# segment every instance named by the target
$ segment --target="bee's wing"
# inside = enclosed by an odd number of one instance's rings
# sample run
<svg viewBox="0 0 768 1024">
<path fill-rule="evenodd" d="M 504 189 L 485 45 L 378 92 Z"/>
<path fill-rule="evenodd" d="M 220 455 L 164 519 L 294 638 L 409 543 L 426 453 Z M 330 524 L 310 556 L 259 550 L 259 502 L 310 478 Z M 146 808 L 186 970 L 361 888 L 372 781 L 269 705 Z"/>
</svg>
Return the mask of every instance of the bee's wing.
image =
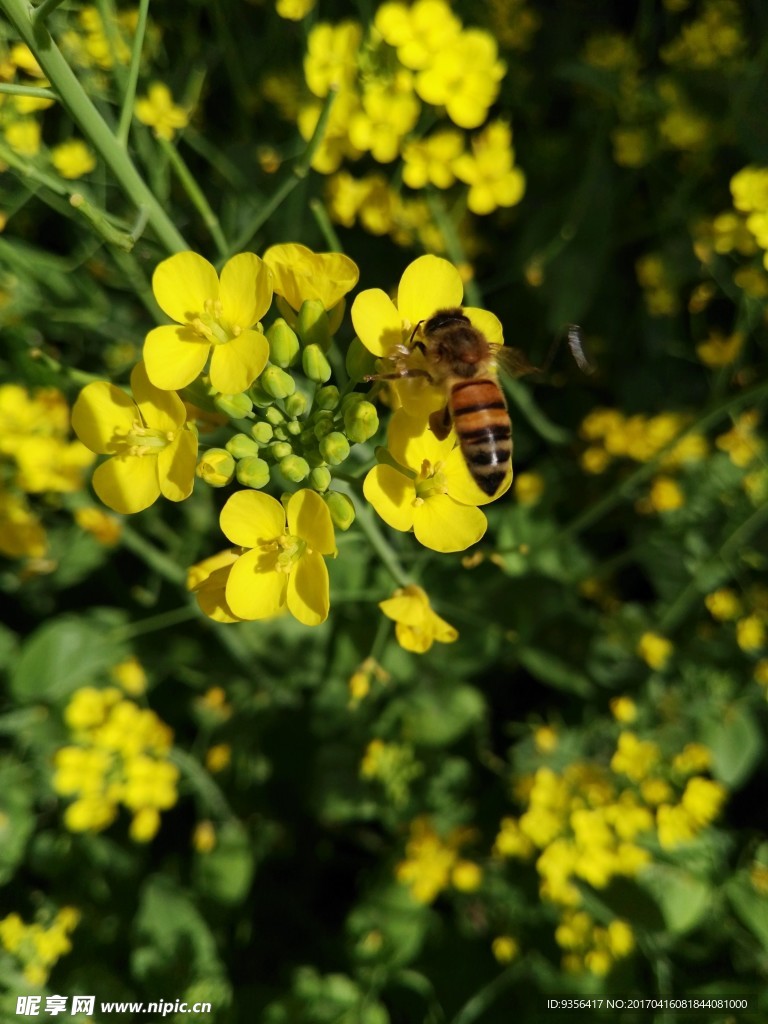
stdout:
<svg viewBox="0 0 768 1024">
<path fill-rule="evenodd" d="M 498 368 L 503 372 L 513 377 L 520 377 L 528 374 L 540 372 L 539 368 L 531 364 L 523 352 L 516 348 L 504 345 L 490 344 L 494 359 Z"/>
</svg>

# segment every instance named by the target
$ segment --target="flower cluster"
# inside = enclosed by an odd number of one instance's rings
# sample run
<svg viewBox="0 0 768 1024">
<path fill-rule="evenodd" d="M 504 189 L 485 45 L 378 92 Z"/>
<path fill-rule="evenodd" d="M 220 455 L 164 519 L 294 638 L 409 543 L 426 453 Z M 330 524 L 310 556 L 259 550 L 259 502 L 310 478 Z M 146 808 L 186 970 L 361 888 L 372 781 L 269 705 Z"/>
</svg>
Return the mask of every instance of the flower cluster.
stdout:
<svg viewBox="0 0 768 1024">
<path fill-rule="evenodd" d="M 48 914 L 40 920 L 26 924 L 18 913 L 11 913 L 0 920 L 0 946 L 21 966 L 24 979 L 30 986 L 38 987 L 44 986 L 53 967 L 60 958 L 70 952 L 72 948 L 70 936 L 80 921 L 80 912 L 73 907 L 61 907 L 55 915 Z"/>
<path fill-rule="evenodd" d="M 707 440 L 702 434 L 688 432 L 675 444 L 674 439 L 685 430 L 689 422 L 688 418 L 679 413 L 664 413 L 649 417 L 639 414 L 627 417 L 618 410 L 599 408 L 589 413 L 582 422 L 580 432 L 582 438 L 589 444 L 581 454 L 581 464 L 585 471 L 592 474 L 604 473 L 615 459 L 627 458 L 643 463 L 659 458 L 660 474 L 654 478 L 648 495 L 637 504 L 640 512 L 668 512 L 681 507 L 685 501 L 684 493 L 676 479 L 669 474 L 705 458 L 710 450 Z"/>
<path fill-rule="evenodd" d="M 55 105 L 55 100 L 44 96 L 0 94 L 0 130 L 3 139 L 14 155 L 33 161 L 36 169 L 71 180 L 89 175 L 97 166 L 96 155 L 83 140 L 74 136 L 64 139 L 49 149 L 44 145 L 42 113 Z M 105 24 L 100 9 L 86 4 L 75 15 L 77 27 L 69 20 L 60 37 L 62 51 L 78 70 L 79 76 L 101 94 L 109 87 L 105 75 L 115 67 L 127 67 L 131 59 L 131 41 L 138 25 L 138 8 L 131 8 L 116 12 L 109 25 Z M 0 43 L 0 80 L 23 87 L 48 88 L 48 83 L 38 63 L 26 44 L 17 41 L 6 48 Z M 142 68 L 146 71 L 158 47 L 159 32 L 150 21 L 147 26 L 142 54 Z M 150 90 L 150 97 L 137 103 L 137 117 L 145 123 L 156 124 L 143 116 L 152 100 L 152 88 L 168 90 L 157 82 Z"/>
<path fill-rule="evenodd" d="M 515 165 L 509 125 L 501 122 L 486 123 L 506 71 L 494 35 L 482 29 L 465 27 L 446 0 L 418 0 L 410 6 L 396 0 L 389 0 L 379 5 L 367 34 L 358 22 L 319 23 L 309 31 L 303 77 L 310 97 L 291 112 L 306 140 L 314 133 L 331 90 L 336 91 L 322 140 L 313 157 L 313 168 L 332 177 L 329 183 L 331 215 L 348 226 L 355 217 L 373 233 L 391 232 L 396 241 L 403 232 L 409 237 L 409 216 L 420 212 L 377 176 L 355 180 L 341 165 L 346 161 L 358 161 L 367 154 L 378 163 L 388 164 L 401 158 L 404 185 L 417 190 L 429 185 L 439 189 L 451 189 L 457 181 L 468 185 L 468 205 L 472 213 L 483 214 L 519 203 L 524 191 L 524 177 Z M 426 112 L 437 123 L 428 136 L 419 127 Z M 485 131 L 470 139 L 469 150 L 464 132 L 485 126 Z M 524 46 L 536 24 L 531 22 L 518 41 Z M 523 5 L 518 3 L 520 17 L 525 18 Z"/>
<path fill-rule="evenodd" d="M 130 836 L 137 842 L 146 842 L 152 839 L 160 827 L 161 812 L 174 806 L 177 800 L 178 767 L 169 759 L 173 738 L 171 730 L 150 710 L 141 708 L 116 687 L 83 687 L 76 691 L 65 710 L 64 716 L 74 742 L 59 749 L 54 758 L 53 786 L 58 795 L 75 798 L 64 811 L 64 823 L 72 832 L 101 831 L 113 823 L 122 804 L 131 814 Z"/>
<path fill-rule="evenodd" d="M 161 497 L 180 502 L 190 496 L 196 476 L 215 489 L 240 484 L 221 512 L 220 527 L 232 546 L 191 567 L 188 583 L 204 613 L 222 623 L 270 618 L 287 611 L 307 626 L 323 623 L 329 610 L 329 579 L 324 557 L 336 555 L 335 528 L 344 531 L 354 522 L 355 508 L 348 494 L 330 485 L 355 445 L 364 446 L 380 429 L 376 408 L 356 387 L 378 356 L 385 364 L 399 357 L 414 328 L 439 308 L 460 306 L 464 288 L 458 271 L 444 259 L 423 256 L 408 267 L 400 280 L 397 307 L 380 289 L 368 289 L 356 297 L 351 316 L 360 338 L 347 352 L 346 370 L 351 379 L 343 391 L 329 380 L 338 361 L 334 336 L 342 324 L 346 295 L 357 282 L 358 268 L 345 255 L 315 253 L 300 245 L 274 245 L 261 258 L 249 252 L 232 257 L 219 273 L 195 252 L 180 253 L 160 263 L 153 276 L 153 291 L 160 307 L 174 323 L 155 327 L 146 334 L 142 360 L 131 372 L 131 393 L 103 380 L 86 385 L 75 403 L 72 419 L 75 432 L 91 451 L 108 457 L 94 470 L 93 486 L 104 503 L 121 514 L 142 511 Z M 422 376 L 404 376 L 391 386 L 398 409 L 389 426 L 387 444 L 361 485 L 364 496 L 393 529 L 412 532 L 422 545 L 440 552 L 461 551 L 481 538 L 488 524 L 479 507 L 504 493 L 511 483 L 511 472 L 491 497 L 473 481 L 453 431 L 440 441 L 429 427 L 429 413 L 446 405 L 446 395 Z M 409 586 L 381 606 L 397 624 L 397 637 L 406 649 L 424 653 L 434 641 L 452 642 L 457 632 L 432 611 L 424 590 Z M 486 310 L 466 309 L 472 323 L 497 345 L 503 342 L 500 322 Z M 199 443 L 200 434 L 226 433 L 223 445 Z M 272 482 L 282 489 L 282 502 L 261 491 Z M 262 322 L 274 304 L 277 315 L 265 330 Z"/>
<path fill-rule="evenodd" d="M 496 858 L 535 859 L 542 898 L 560 908 L 560 920 L 554 937 L 564 952 L 563 967 L 570 972 L 608 973 L 614 962 L 632 952 L 634 940 L 630 926 L 619 918 L 599 928 L 583 907 L 582 884 L 603 890 L 614 878 L 642 878 L 643 870 L 653 863 L 652 840 L 669 853 L 691 842 L 717 818 L 727 795 L 723 785 L 704 776 L 710 764 L 710 750 L 699 744 L 690 744 L 666 761 L 658 743 L 624 729 L 608 765 L 595 761 L 573 762 L 560 772 L 546 766 L 521 779 L 516 790 L 525 807 L 521 816 L 503 818 L 493 849 Z"/>
<path fill-rule="evenodd" d="M 0 490 L 0 553 L 13 558 L 26 557 L 39 560 L 47 552 L 46 532 L 40 517 L 27 499 L 27 495 L 44 496 L 50 499 L 55 495 L 73 494 L 83 488 L 87 472 L 94 461 L 94 456 L 83 444 L 70 438 L 70 410 L 64 395 L 56 388 L 40 388 L 33 392 L 17 384 L 0 385 L 0 463 L 4 468 Z M 103 515 L 94 509 L 100 522 L 91 524 L 94 530 L 105 525 Z"/>
<path fill-rule="evenodd" d="M 410 822 L 409 837 L 405 851 L 405 858 L 396 865 L 395 876 L 399 882 L 408 886 L 412 897 L 416 902 L 426 904 L 432 903 L 442 891 L 451 888 L 464 892 L 472 892 L 478 889 L 482 882 L 482 868 L 474 861 L 461 857 L 461 848 L 476 839 L 474 830 L 460 826 L 453 828 L 444 836 L 439 833 L 429 818 L 420 817 Z"/>
</svg>

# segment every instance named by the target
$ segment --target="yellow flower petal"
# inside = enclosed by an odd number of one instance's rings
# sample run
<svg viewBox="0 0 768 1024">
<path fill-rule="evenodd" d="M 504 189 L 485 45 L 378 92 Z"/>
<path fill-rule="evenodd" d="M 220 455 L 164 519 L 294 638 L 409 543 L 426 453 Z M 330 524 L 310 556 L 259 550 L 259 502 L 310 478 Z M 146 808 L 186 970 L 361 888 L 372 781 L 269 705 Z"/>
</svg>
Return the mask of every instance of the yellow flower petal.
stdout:
<svg viewBox="0 0 768 1024">
<path fill-rule="evenodd" d="M 160 495 L 156 456 L 113 456 L 96 469 L 93 476 L 93 487 L 102 502 L 115 511 L 124 514 L 131 514 L 139 512 L 152 505 Z"/>
<path fill-rule="evenodd" d="M 190 383 L 201 373 L 205 365 L 211 344 L 190 328 L 166 325 L 152 329 L 147 335 L 144 343 L 143 354 L 147 375 L 151 383 L 164 390 L 178 390 Z"/>
<path fill-rule="evenodd" d="M 73 429 L 78 437 L 90 450 L 99 454 L 111 454 L 117 450 L 116 438 L 128 434 L 137 418 L 136 405 L 130 396 L 112 384 L 100 381 L 86 385 L 80 393 L 73 407 L 71 420 Z"/>
<path fill-rule="evenodd" d="M 476 483 L 469 470 L 460 448 L 456 447 L 449 455 L 442 468 L 449 496 L 459 503 L 466 505 L 478 506 L 487 504 L 502 496 L 511 486 L 513 475 L 511 469 L 498 491 L 492 496 L 487 495 Z"/>
<path fill-rule="evenodd" d="M 249 548 L 275 540 L 283 535 L 285 528 L 285 513 L 282 505 L 273 497 L 253 490 L 237 492 L 228 499 L 220 515 L 220 529 L 232 543 Z"/>
<path fill-rule="evenodd" d="M 213 266 L 201 256 L 193 252 L 185 252 L 176 254 L 161 262 L 154 271 L 152 282 L 153 291 L 158 304 L 169 317 L 178 323 L 185 324 L 204 311 L 206 301 L 214 302 L 219 296 L 219 285 L 218 276 Z"/>
<path fill-rule="evenodd" d="M 333 524 L 328 506 L 314 490 L 302 489 L 294 494 L 289 500 L 286 510 L 289 533 L 306 541 L 310 548 L 324 555 L 335 555 L 336 549 Z"/>
<path fill-rule="evenodd" d="M 391 300 L 382 289 L 367 289 L 359 294 L 352 303 L 351 315 L 354 328 L 361 341 L 370 352 L 379 357 L 387 356 L 395 345 L 401 344 L 403 339 L 401 317 Z"/>
<path fill-rule="evenodd" d="M 405 270 L 399 283 L 397 306 L 403 321 L 414 326 L 420 321 L 427 319 L 439 309 L 461 306 L 463 297 L 463 285 L 459 273 L 451 263 L 439 257 L 427 255 L 414 260 Z"/>
<path fill-rule="evenodd" d="M 487 521 L 485 516 L 478 508 L 460 505 L 447 495 L 432 495 L 414 510 L 414 533 L 418 541 L 430 549 L 442 552 L 452 552 L 464 550 L 481 539 L 487 529 Z"/>
<path fill-rule="evenodd" d="M 182 429 L 172 443 L 158 454 L 158 475 L 163 496 L 172 501 L 180 501 L 186 499 L 192 492 L 195 476 L 198 446 L 197 436 L 190 429 Z"/>
<path fill-rule="evenodd" d="M 306 552 L 299 560 L 290 574 L 286 599 L 288 609 L 297 620 L 308 626 L 318 625 L 326 620 L 329 609 L 329 584 L 327 568 L 321 555 L 316 552 Z"/>
<path fill-rule="evenodd" d="M 219 296 L 222 306 L 222 320 L 232 327 L 249 328 L 263 317 L 270 307 L 272 296 L 272 287 L 269 271 L 261 259 L 252 253 L 242 253 L 231 258 L 225 265 L 222 271 L 219 289 Z"/>
<path fill-rule="evenodd" d="M 393 621 L 402 623 L 408 626 L 419 628 L 424 626 L 429 606 L 426 600 L 413 592 L 417 590 L 424 594 L 419 587 L 409 586 L 400 593 L 379 603 L 379 607 L 385 616 Z"/>
<path fill-rule="evenodd" d="M 442 440 L 438 440 L 426 421 L 407 414 L 406 410 L 399 410 L 393 416 L 389 425 L 387 447 L 396 461 L 417 473 L 421 470 L 424 460 L 428 460 L 434 467 L 439 462 L 444 462 L 449 456 L 455 443 L 455 438 L 453 434 Z"/>
<path fill-rule="evenodd" d="M 332 309 L 355 285 L 359 278 L 358 268 L 350 258 L 338 253 L 316 253 L 301 244 L 290 243 L 272 246 L 264 255 L 264 261 L 272 271 L 275 291 L 284 298 L 294 310 L 299 310 L 304 300 L 319 299 L 326 311 Z"/>
<path fill-rule="evenodd" d="M 269 355 L 269 346 L 264 335 L 257 331 L 248 329 L 244 331 L 237 337 L 228 342 L 214 347 L 210 367 L 210 378 L 212 386 L 218 391 L 224 394 L 238 394 L 246 390 L 264 369 Z"/>
<path fill-rule="evenodd" d="M 257 548 L 243 554 L 231 568 L 226 587 L 226 601 L 233 614 L 243 619 L 252 620 L 270 618 L 281 613 L 284 607 L 288 578 L 286 574 L 276 569 L 278 555 L 276 551 L 266 552 Z"/>
<path fill-rule="evenodd" d="M 131 373 L 131 387 L 135 401 L 138 406 L 145 424 L 150 428 L 167 432 L 174 432 L 185 422 L 186 416 L 184 405 L 180 398 L 171 391 L 163 390 L 153 385 L 148 378 L 144 362 L 138 362 Z"/>
<path fill-rule="evenodd" d="M 500 320 L 491 312 L 482 308 L 470 307 L 464 307 L 463 312 L 469 318 L 472 325 L 484 335 L 488 342 L 500 345 L 504 345 L 503 327 Z"/>
<path fill-rule="evenodd" d="M 363 487 L 364 496 L 384 521 L 394 529 L 407 532 L 414 523 L 414 501 L 416 497 L 414 481 L 388 465 L 380 465 L 373 468 L 366 476 Z"/>
<path fill-rule="evenodd" d="M 416 653 L 420 654 L 425 653 L 433 646 L 434 639 L 430 631 L 422 628 L 415 628 L 403 623 L 397 623 L 395 630 L 396 637 L 399 644 L 403 649 L 412 653 Z"/>
</svg>

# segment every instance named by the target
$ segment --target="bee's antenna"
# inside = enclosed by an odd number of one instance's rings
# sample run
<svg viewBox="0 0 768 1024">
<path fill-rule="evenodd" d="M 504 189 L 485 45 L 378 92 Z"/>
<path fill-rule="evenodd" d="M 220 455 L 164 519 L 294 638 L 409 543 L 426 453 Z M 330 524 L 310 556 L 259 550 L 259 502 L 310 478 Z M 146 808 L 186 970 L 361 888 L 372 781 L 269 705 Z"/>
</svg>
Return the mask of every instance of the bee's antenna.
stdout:
<svg viewBox="0 0 768 1024">
<path fill-rule="evenodd" d="M 424 320 L 420 320 L 415 326 L 409 339 L 409 346 L 413 346 L 413 340 L 416 334 Z"/>
</svg>

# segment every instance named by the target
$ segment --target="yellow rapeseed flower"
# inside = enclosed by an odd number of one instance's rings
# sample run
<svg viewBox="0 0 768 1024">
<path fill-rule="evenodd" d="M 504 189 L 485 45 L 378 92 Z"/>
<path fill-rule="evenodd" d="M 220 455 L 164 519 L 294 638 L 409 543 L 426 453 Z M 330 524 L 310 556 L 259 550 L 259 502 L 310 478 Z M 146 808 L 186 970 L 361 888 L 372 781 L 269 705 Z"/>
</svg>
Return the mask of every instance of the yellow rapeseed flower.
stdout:
<svg viewBox="0 0 768 1024">
<path fill-rule="evenodd" d="M 378 604 L 385 616 L 396 623 L 396 636 L 399 643 L 404 649 L 417 653 L 424 653 L 430 649 L 435 641 L 442 643 L 452 643 L 458 639 L 458 631 L 433 611 L 426 593 L 421 587 L 409 585 L 395 591 L 392 597 Z"/>
<path fill-rule="evenodd" d="M 663 670 L 672 655 L 674 648 L 672 643 L 667 639 L 653 632 L 646 632 L 641 637 L 637 646 L 637 652 L 650 667 L 655 670 Z"/>
<path fill-rule="evenodd" d="M 177 395 L 160 390 L 150 382 L 143 363 L 138 363 L 131 375 L 132 397 L 108 382 L 97 382 L 87 385 L 81 392 L 72 411 L 72 425 L 79 439 L 93 452 L 111 456 L 94 471 L 93 486 L 100 499 L 113 510 L 126 514 L 138 512 L 153 504 L 161 494 L 169 500 L 180 501 L 188 497 L 193 488 L 198 437 L 187 427 L 184 405 Z"/>
<path fill-rule="evenodd" d="M 618 722 L 625 724 L 630 724 L 637 719 L 637 705 L 632 699 L 626 696 L 612 697 L 609 703 L 610 709 L 613 716 Z"/>
<path fill-rule="evenodd" d="M 316 253 L 301 244 L 280 244 L 270 247 L 264 254 L 263 261 L 271 273 L 272 286 L 276 295 L 282 297 L 294 311 L 299 311 L 304 301 L 319 300 L 326 311 L 331 311 L 358 282 L 359 271 L 355 263 L 348 257 L 339 253 Z"/>
<path fill-rule="evenodd" d="M 744 335 L 737 331 L 726 337 L 720 332 L 711 332 L 707 340 L 696 346 L 696 353 L 703 364 L 712 369 L 720 368 L 731 365 L 738 357 L 743 347 L 744 341 Z"/>
<path fill-rule="evenodd" d="M 274 497 L 255 491 L 241 491 L 229 498 L 220 516 L 221 529 L 231 542 L 246 549 L 232 565 L 226 585 L 226 603 L 235 615 L 249 620 L 273 617 L 287 610 L 303 624 L 314 626 L 326 620 L 329 609 L 329 587 L 328 574 L 323 557 L 336 554 L 333 525 L 328 507 L 316 492 L 304 488 L 291 496 L 285 508 Z"/>
<path fill-rule="evenodd" d="M 210 380 L 213 388 L 224 394 L 239 394 L 248 388 L 265 367 L 269 353 L 268 343 L 260 330 L 253 328 L 269 309 L 272 298 L 272 287 L 269 270 L 259 258 L 251 253 L 242 253 L 227 260 L 220 277 L 209 262 L 194 252 L 176 253 L 159 264 L 153 273 L 153 291 L 158 304 L 177 326 L 160 326 L 148 332 L 144 345 L 144 357 L 150 381 L 158 388 L 173 390 L 185 387 L 201 374 L 211 353 Z"/>
<path fill-rule="evenodd" d="M 520 949 L 518 942 L 512 937 L 507 935 L 495 937 L 492 943 L 492 952 L 496 960 L 502 964 L 510 963 L 519 955 Z"/>
<path fill-rule="evenodd" d="M 136 117 L 140 122 L 153 128 L 156 136 L 162 139 L 171 140 L 177 130 L 186 127 L 189 121 L 189 115 L 187 111 L 173 102 L 172 94 L 167 86 L 161 82 L 155 82 L 150 85 L 146 96 L 137 98 L 134 107 Z"/>
<path fill-rule="evenodd" d="M 96 160 L 95 156 L 88 146 L 81 139 L 69 139 L 55 147 L 51 152 L 51 161 L 60 175 L 66 179 L 77 179 L 91 172 L 96 166 Z"/>
<path fill-rule="evenodd" d="M 459 447 L 454 447 L 453 434 L 439 442 L 427 425 L 400 410 L 391 419 L 388 434 L 388 448 L 394 464 L 380 464 L 368 472 L 363 485 L 363 493 L 382 519 L 392 528 L 405 532 L 413 529 L 416 539 L 426 547 L 443 552 L 461 551 L 480 540 L 487 527 L 486 517 L 477 506 L 490 500 L 472 480 Z"/>
<path fill-rule="evenodd" d="M 625 731 L 620 734 L 616 751 L 613 756 L 610 763 L 611 770 L 615 773 L 621 773 L 633 780 L 638 782 L 647 777 L 660 760 L 661 753 L 657 744 L 649 740 L 641 741 L 633 732 Z"/>
<path fill-rule="evenodd" d="M 477 215 L 489 214 L 499 207 L 510 207 L 520 202 L 525 190 L 525 177 L 522 171 L 514 165 L 515 154 L 512 145 L 512 133 L 508 123 L 496 121 L 488 124 L 481 133 L 471 140 L 472 152 L 463 154 L 454 160 L 453 169 L 457 178 L 470 186 L 467 201 L 470 210 Z"/>
</svg>

